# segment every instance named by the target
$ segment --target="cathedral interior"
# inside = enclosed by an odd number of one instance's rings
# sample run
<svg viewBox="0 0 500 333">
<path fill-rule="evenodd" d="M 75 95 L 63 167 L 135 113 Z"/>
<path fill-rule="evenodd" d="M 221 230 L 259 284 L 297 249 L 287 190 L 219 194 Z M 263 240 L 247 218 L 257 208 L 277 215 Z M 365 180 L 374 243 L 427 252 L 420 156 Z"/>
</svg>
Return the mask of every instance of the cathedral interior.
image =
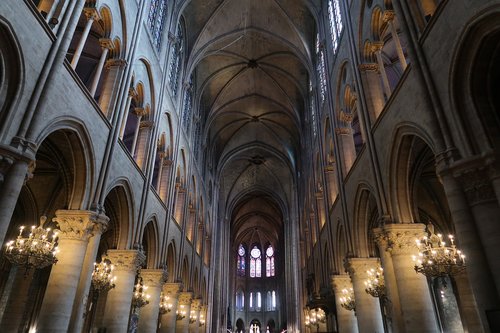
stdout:
<svg viewBox="0 0 500 333">
<path fill-rule="evenodd" d="M 18 0 L 0 2 L 0 315 L 0 332 L 187 333 L 334 333 L 500 333 L 500 262 L 497 253 L 500 237 L 500 0 Z"/>
</svg>

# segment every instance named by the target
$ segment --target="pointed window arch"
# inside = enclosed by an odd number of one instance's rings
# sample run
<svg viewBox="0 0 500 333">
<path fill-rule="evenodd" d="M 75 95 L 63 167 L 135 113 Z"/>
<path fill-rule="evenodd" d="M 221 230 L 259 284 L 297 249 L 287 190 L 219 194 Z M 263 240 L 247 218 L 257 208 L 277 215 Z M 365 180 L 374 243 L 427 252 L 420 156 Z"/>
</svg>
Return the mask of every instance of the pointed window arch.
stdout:
<svg viewBox="0 0 500 333">
<path fill-rule="evenodd" d="M 274 277 L 275 275 L 275 265 L 274 248 L 270 244 L 266 250 L 266 277 Z"/>
<path fill-rule="evenodd" d="M 148 16 L 148 25 L 152 35 L 153 39 L 153 43 L 157 50 L 160 50 L 161 46 L 162 36 L 163 30 L 165 23 L 167 14 L 167 10 L 168 0 L 152 0 L 151 3 Z"/>
<path fill-rule="evenodd" d="M 237 268 L 237 272 L 238 276 L 245 276 L 246 272 L 246 266 L 245 268 L 246 261 L 245 263 L 246 255 L 246 251 L 243 245 L 241 244 L 240 243 L 238 250 Z"/>
<path fill-rule="evenodd" d="M 250 254 L 250 277 L 253 278 L 257 277 L 261 277 L 261 253 L 260 249 L 256 246 L 254 246 L 251 251 Z"/>
</svg>

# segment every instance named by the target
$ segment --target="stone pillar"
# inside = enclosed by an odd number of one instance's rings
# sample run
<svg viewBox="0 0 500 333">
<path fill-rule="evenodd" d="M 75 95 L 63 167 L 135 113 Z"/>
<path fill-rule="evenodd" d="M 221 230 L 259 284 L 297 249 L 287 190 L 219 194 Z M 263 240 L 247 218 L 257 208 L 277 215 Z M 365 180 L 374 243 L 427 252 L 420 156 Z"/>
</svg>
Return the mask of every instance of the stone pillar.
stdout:
<svg viewBox="0 0 500 333">
<path fill-rule="evenodd" d="M 32 269 L 27 273 L 23 267 L 13 267 L 10 271 L 8 279 L 5 286 L 1 301 L 0 314 L 0 332 L 18 332 L 22 330 L 23 315 L 25 312 L 27 303 L 31 301 L 29 297 L 30 286 L 33 280 L 34 269 Z"/>
<path fill-rule="evenodd" d="M 87 19 L 87 21 L 74 54 L 71 63 L 71 67 L 76 70 L 77 65 L 85 44 L 92 25 L 95 20 L 99 19 L 99 15 L 98 11 L 94 8 L 85 8 L 84 13 Z"/>
<path fill-rule="evenodd" d="M 186 193 L 186 190 L 178 184 L 176 184 L 176 194 L 174 210 L 174 217 L 177 223 L 182 227 L 183 225 L 183 216 Z"/>
<path fill-rule="evenodd" d="M 136 93 L 135 92 L 133 88 L 129 88 L 128 93 L 126 105 L 124 111 L 124 115 L 121 124 L 119 137 L 121 141 L 123 139 L 126 127 L 127 121 L 130 111 L 130 107 L 132 100 Z"/>
<path fill-rule="evenodd" d="M 150 298 L 148 305 L 141 309 L 139 318 L 138 331 L 140 333 L 156 333 L 158 328 L 158 322 L 160 298 L 163 285 L 167 277 L 166 271 L 157 269 L 141 269 L 141 275 L 144 285 L 148 287 Z"/>
<path fill-rule="evenodd" d="M 172 161 L 166 157 L 162 160 L 162 170 L 160 175 L 159 176 L 159 186 L 158 186 L 160 197 L 165 204 L 168 204 L 168 197 L 170 185 L 170 174 L 172 163 Z"/>
<path fill-rule="evenodd" d="M 192 205 L 191 206 L 191 202 L 188 209 L 188 215 L 186 229 L 185 227 L 186 232 L 186 236 L 191 243 L 193 243 L 194 231 L 195 225 L 196 223 L 195 219 L 196 215 L 196 211 Z"/>
<path fill-rule="evenodd" d="M 144 169 L 147 157 L 148 143 L 148 139 L 152 128 L 154 124 L 152 121 L 141 121 L 139 127 L 139 133 L 137 141 L 135 158 L 138 165 L 143 171 Z"/>
<path fill-rule="evenodd" d="M 457 242 L 459 247 L 463 250 L 466 256 L 467 272 L 468 277 L 471 282 L 475 302 L 474 306 L 479 313 L 483 328 L 487 329 L 488 325 L 486 315 L 486 311 L 500 308 L 500 299 L 497 293 L 490 292 L 496 288 L 493 276 L 488 263 L 487 257 L 481 242 L 478 230 L 479 228 L 474 222 L 474 218 L 467 202 L 466 197 L 458 181 L 449 171 L 443 169 L 439 173 L 447 199 L 455 228 Z"/>
<path fill-rule="evenodd" d="M 332 207 L 338 194 L 338 188 L 335 170 L 334 169 L 335 165 L 336 165 L 334 161 L 327 166 L 325 173 L 327 184 L 328 196 L 329 194 L 328 209 Z"/>
<path fill-rule="evenodd" d="M 382 51 L 384 44 L 383 42 L 375 42 L 373 43 L 372 44 L 372 52 L 375 54 L 377 61 L 379 71 L 382 81 L 385 95 L 388 99 L 391 95 L 391 90 L 387 75 L 383 61 L 382 56 Z"/>
<path fill-rule="evenodd" d="M 199 324 L 201 305 L 202 307 L 201 300 L 202 299 L 197 298 L 192 301 L 190 314 L 190 318 L 189 333 L 198 333 L 199 329 Z"/>
<path fill-rule="evenodd" d="M 24 183 L 32 177 L 35 166 L 35 162 L 34 161 L 30 163 L 24 160 L 15 160 L 9 156 L 5 155 L 0 155 L 0 244 L 4 244 L 5 237 L 12 218 L 13 213 L 21 190 Z"/>
<path fill-rule="evenodd" d="M 375 239 L 379 249 L 381 262 L 383 269 L 384 279 L 387 299 L 386 306 L 388 313 L 388 324 L 392 328 L 391 332 L 405 332 L 404 323 L 402 315 L 397 282 L 394 270 L 394 266 L 390 252 L 386 251 L 388 247 L 387 239 L 384 235 L 383 231 L 380 227 L 374 230 Z"/>
<path fill-rule="evenodd" d="M 176 333 L 189 333 L 189 326 L 190 316 L 191 304 L 193 296 L 193 292 L 180 292 L 178 300 L 178 306 L 177 310 L 178 314 L 184 317 L 184 318 L 177 320 L 177 326 Z"/>
<path fill-rule="evenodd" d="M 95 71 L 91 86 L 89 90 L 92 97 L 95 97 L 95 94 L 101 77 L 105 62 L 106 62 L 109 51 L 113 49 L 113 43 L 111 39 L 105 38 L 101 38 L 99 41 L 102 49 L 102 53 Z"/>
<path fill-rule="evenodd" d="M 361 73 L 362 80 L 364 84 L 366 93 L 365 97 L 371 105 L 371 110 L 370 114 L 372 123 L 376 120 L 382 111 L 385 104 L 385 100 L 382 88 L 380 85 L 380 79 L 378 75 L 379 69 L 378 65 L 375 63 L 365 63 L 359 65 L 359 69 Z"/>
<path fill-rule="evenodd" d="M 395 13 L 391 10 L 387 10 L 384 12 L 383 19 L 385 23 L 386 21 L 390 30 L 393 41 L 394 41 L 399 60 L 403 71 L 405 71 L 407 64 L 398 34 L 394 24 Z"/>
<path fill-rule="evenodd" d="M 98 219 L 98 214 L 92 211 L 74 210 L 57 210 L 54 220 L 59 226 L 60 230 L 58 242 L 59 252 L 57 255 L 58 261 L 52 268 L 39 315 L 37 332 L 67 332 L 69 328 L 70 319 L 84 261 L 87 248 L 88 241 L 94 229 L 95 224 Z"/>
<path fill-rule="evenodd" d="M 384 329 L 383 320 L 379 300 L 366 293 L 365 289 L 366 287 L 364 283 L 369 276 L 366 272 L 371 269 L 377 269 L 379 264 L 379 258 L 349 258 L 346 264 L 346 268 L 351 278 L 355 297 L 356 307 L 356 315 L 358 322 L 359 331 L 364 332 L 383 333 Z"/>
<path fill-rule="evenodd" d="M 336 298 L 335 302 L 337 313 L 337 321 L 339 332 L 346 333 L 358 333 L 358 325 L 355 314 L 354 310 L 350 311 L 342 307 L 339 300 L 343 295 L 342 290 L 352 288 L 352 284 L 349 275 L 331 275 L 331 282 L 332 286 Z"/>
<path fill-rule="evenodd" d="M 135 279 L 137 271 L 145 259 L 145 255 L 141 251 L 135 250 L 108 250 L 107 258 L 115 265 L 114 274 L 116 277 L 115 288 L 108 293 L 104 312 L 103 325 L 107 333 L 119 333 L 126 332 L 128 328 L 132 297 L 134 290 Z"/>
<path fill-rule="evenodd" d="M 171 310 L 161 316 L 161 320 L 159 332 L 162 333 L 176 333 L 176 313 L 178 306 L 178 297 L 180 292 L 182 288 L 182 283 L 165 283 L 163 287 L 163 291 L 164 295 L 169 297 L 169 301 L 171 302 L 172 306 Z"/>
<path fill-rule="evenodd" d="M 76 295 L 70 322 L 69 331 L 70 332 L 80 333 L 84 323 L 84 314 L 87 302 L 89 301 L 87 297 L 90 289 L 92 275 L 99 245 L 101 239 L 101 235 L 106 231 L 108 225 L 109 219 L 106 215 L 101 214 L 98 215 L 92 231 L 93 237 L 91 237 L 87 246 L 85 257 Z"/>
<path fill-rule="evenodd" d="M 142 118 L 146 113 L 143 107 L 135 107 L 134 112 L 138 118 L 136 127 L 134 131 L 134 136 L 132 145 L 130 153 L 135 159 L 136 154 L 135 154 L 140 128 Z"/>
<path fill-rule="evenodd" d="M 390 251 L 393 262 L 395 275 L 398 286 L 398 289 L 405 328 L 407 333 L 434 332 L 439 332 L 438 326 L 426 277 L 416 272 L 414 268 L 413 256 L 418 254 L 418 248 L 416 244 L 416 239 L 421 239 L 425 234 L 425 225 L 418 223 L 413 223 L 409 224 L 388 224 L 383 227 L 384 236 L 388 245 L 386 251 Z"/>
<path fill-rule="evenodd" d="M 118 79 L 120 78 L 120 74 L 123 68 L 127 67 L 127 61 L 123 59 L 108 59 L 105 64 L 105 75 L 99 99 L 99 105 L 103 113 L 110 119 L 112 118 L 110 114 L 111 110 L 109 109 L 118 94 L 117 87 L 119 84 Z M 127 111 L 130 106 L 131 100 L 128 96 L 126 106 L 127 104 Z M 121 125 L 120 120 L 116 123 Z M 120 133 L 121 136 L 121 130 Z"/>
</svg>

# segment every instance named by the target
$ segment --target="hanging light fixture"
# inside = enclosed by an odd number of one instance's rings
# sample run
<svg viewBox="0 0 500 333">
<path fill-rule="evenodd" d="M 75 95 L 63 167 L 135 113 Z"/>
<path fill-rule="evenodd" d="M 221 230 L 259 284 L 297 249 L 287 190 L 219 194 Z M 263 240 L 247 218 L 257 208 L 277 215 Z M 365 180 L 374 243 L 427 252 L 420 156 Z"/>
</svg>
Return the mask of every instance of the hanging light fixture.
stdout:
<svg viewBox="0 0 500 333">
<path fill-rule="evenodd" d="M 109 259 L 105 259 L 98 263 L 94 263 L 94 269 L 92 273 L 91 283 L 94 291 L 99 293 L 111 290 L 115 287 L 116 276 L 113 275 L 114 266 Z"/>
<path fill-rule="evenodd" d="M 197 315 L 196 315 L 195 311 L 191 311 L 190 314 L 189 324 L 193 324 L 195 323 L 197 319 Z"/>
<path fill-rule="evenodd" d="M 176 320 L 179 321 L 185 318 L 186 316 L 186 312 L 185 307 L 182 303 L 179 307 L 180 309 L 176 311 Z"/>
<path fill-rule="evenodd" d="M 149 302 L 150 295 L 145 292 L 148 288 L 148 287 L 144 285 L 142 277 L 138 276 L 138 283 L 136 284 L 132 301 L 132 306 L 135 308 L 140 308 L 150 303 Z"/>
<path fill-rule="evenodd" d="M 205 324 L 205 320 L 204 315 L 203 313 L 200 313 L 199 323 L 199 327 L 201 327 Z"/>
<path fill-rule="evenodd" d="M 15 240 L 8 241 L 6 245 L 5 256 L 13 265 L 25 268 L 27 273 L 31 268 L 40 269 L 49 266 L 57 262 L 56 254 L 58 253 L 57 240 L 58 232 L 49 228 L 44 229 L 43 226 L 46 220 L 46 216 L 42 216 L 40 219 L 40 224 L 38 227 L 32 226 L 27 236 L 25 236 L 25 227 L 21 225 L 19 234 Z"/>
<path fill-rule="evenodd" d="M 345 287 L 342 291 L 342 295 L 344 295 L 339 298 L 340 302 L 340 305 L 344 308 L 350 311 L 356 310 L 355 309 L 355 301 L 353 289 L 352 288 L 346 289 Z"/>
<path fill-rule="evenodd" d="M 465 255 L 458 249 L 454 243 L 454 236 L 449 234 L 448 238 L 450 243 L 449 247 L 441 234 L 435 234 L 433 225 L 430 222 L 427 226 L 428 236 L 425 236 L 421 239 L 416 241 L 419 251 L 418 256 L 413 256 L 413 260 L 415 263 L 415 268 L 416 272 L 421 273 L 429 277 L 443 277 L 456 275 L 465 269 Z"/>
<path fill-rule="evenodd" d="M 169 296 L 167 295 L 166 297 L 162 292 L 160 296 L 160 301 L 159 310 L 162 315 L 167 313 L 170 312 L 173 306 Z"/>
<path fill-rule="evenodd" d="M 364 283 L 366 287 L 365 291 L 372 296 L 378 298 L 382 298 L 386 296 L 386 291 L 384 282 L 383 269 L 382 267 L 378 267 L 378 269 L 373 269 L 367 270 L 368 278 Z"/>
</svg>

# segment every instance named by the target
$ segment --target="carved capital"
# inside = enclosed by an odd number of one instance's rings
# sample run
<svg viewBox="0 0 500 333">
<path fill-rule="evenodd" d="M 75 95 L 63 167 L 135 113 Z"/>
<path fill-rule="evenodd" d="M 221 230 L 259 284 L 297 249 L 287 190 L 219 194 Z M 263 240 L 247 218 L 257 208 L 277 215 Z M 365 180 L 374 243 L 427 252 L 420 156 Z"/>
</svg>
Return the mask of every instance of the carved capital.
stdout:
<svg viewBox="0 0 500 333">
<path fill-rule="evenodd" d="M 395 16 L 395 12 L 392 10 L 385 10 L 383 14 L 383 21 L 385 22 L 389 22 L 394 20 Z"/>
<path fill-rule="evenodd" d="M 35 169 L 36 169 L 36 160 L 33 160 L 29 162 L 27 171 L 25 176 L 24 183 L 25 184 L 30 180 L 33 178 Z"/>
<path fill-rule="evenodd" d="M 106 61 L 105 67 L 106 69 L 110 69 L 114 67 L 121 68 L 125 68 L 128 64 L 128 62 L 124 59 L 113 59 L 113 58 Z M 133 96 L 132 97 L 135 95 L 131 95 L 131 94 L 130 90 L 134 91 L 131 89 L 129 89 L 129 96 Z"/>
<path fill-rule="evenodd" d="M 470 205 L 475 205 L 480 203 L 489 201 L 496 200 L 496 196 L 493 187 L 489 178 L 491 172 L 489 168 L 475 168 L 471 169 L 465 170 L 459 172 L 455 174 L 455 176 L 461 184 L 464 190 L 467 200 Z"/>
<path fill-rule="evenodd" d="M 108 250 L 106 257 L 109 258 L 114 265 L 116 270 L 134 272 L 136 272 L 139 268 L 145 261 L 146 257 L 142 251 L 138 250 Z"/>
<path fill-rule="evenodd" d="M 193 300 L 191 304 L 191 311 L 200 311 L 202 307 L 202 300 L 199 298 L 197 298 Z"/>
<path fill-rule="evenodd" d="M 174 298 L 177 299 L 178 294 L 179 294 L 183 287 L 182 283 L 165 283 L 163 286 L 163 290 L 164 294 Z"/>
<path fill-rule="evenodd" d="M 140 123 L 140 127 L 141 129 L 148 128 L 152 128 L 154 124 L 153 121 L 145 120 L 146 121 L 141 121 Z"/>
<path fill-rule="evenodd" d="M 140 275 L 142 277 L 144 284 L 153 288 L 161 288 L 167 279 L 168 278 L 168 274 L 166 270 L 154 269 L 142 269 Z"/>
<path fill-rule="evenodd" d="M 57 223 L 60 229 L 59 237 L 62 239 L 70 239 L 86 241 L 95 233 L 94 227 L 98 222 L 107 224 L 107 219 L 101 218 L 97 212 L 80 210 L 56 210 L 56 217 L 52 220 Z"/>
<path fill-rule="evenodd" d="M 193 298 L 193 293 L 191 292 L 181 292 L 178 297 L 178 304 L 181 305 L 190 305 Z"/>
<path fill-rule="evenodd" d="M 380 260 L 377 258 L 349 258 L 345 264 L 345 267 L 352 279 L 358 279 L 365 280 L 369 277 L 368 270 L 374 269 L 378 269 L 380 266 Z"/>
<path fill-rule="evenodd" d="M 378 64 L 374 63 L 364 63 L 359 65 L 359 70 L 362 72 L 378 72 Z"/>
<path fill-rule="evenodd" d="M 86 15 L 87 20 L 98 20 L 101 18 L 97 9 L 93 7 L 85 7 L 83 10 L 85 17 Z"/>
<path fill-rule="evenodd" d="M 347 123 L 351 123 L 353 119 L 353 115 L 345 112 L 343 111 L 341 111 L 340 114 L 340 120 Z"/>
<path fill-rule="evenodd" d="M 371 45 L 371 51 L 375 53 L 379 52 L 383 49 L 384 43 L 380 41 L 376 42 L 372 42 Z"/>
<path fill-rule="evenodd" d="M 112 40 L 108 38 L 100 38 L 99 41 L 101 48 L 111 50 L 114 48 L 114 44 Z"/>
<path fill-rule="evenodd" d="M 166 157 L 163 160 L 163 167 L 167 167 L 171 166 L 173 162 L 172 161 L 170 158 Z"/>
<path fill-rule="evenodd" d="M 335 130 L 336 134 L 341 135 L 351 135 L 352 133 L 352 132 L 351 128 L 345 127 L 337 127 L 339 128 L 335 128 Z"/>
<path fill-rule="evenodd" d="M 142 116 L 146 115 L 146 110 L 142 107 L 135 107 L 133 111 L 138 117 L 142 117 Z"/>
<path fill-rule="evenodd" d="M 416 240 L 421 238 L 426 235 L 425 229 L 425 225 L 420 223 L 412 223 L 408 224 L 388 224 L 383 227 L 381 231 L 377 228 L 376 240 L 379 246 L 386 246 L 385 250 L 390 252 L 394 255 L 401 254 L 412 255 L 418 253 L 418 248 L 416 242 Z"/>
<path fill-rule="evenodd" d="M 343 275 L 332 275 L 331 278 L 331 284 L 333 291 L 334 289 L 335 294 L 339 295 L 342 294 L 342 290 L 344 289 L 348 289 L 352 288 L 352 283 L 349 275 L 345 274 L 341 274 Z"/>
</svg>

